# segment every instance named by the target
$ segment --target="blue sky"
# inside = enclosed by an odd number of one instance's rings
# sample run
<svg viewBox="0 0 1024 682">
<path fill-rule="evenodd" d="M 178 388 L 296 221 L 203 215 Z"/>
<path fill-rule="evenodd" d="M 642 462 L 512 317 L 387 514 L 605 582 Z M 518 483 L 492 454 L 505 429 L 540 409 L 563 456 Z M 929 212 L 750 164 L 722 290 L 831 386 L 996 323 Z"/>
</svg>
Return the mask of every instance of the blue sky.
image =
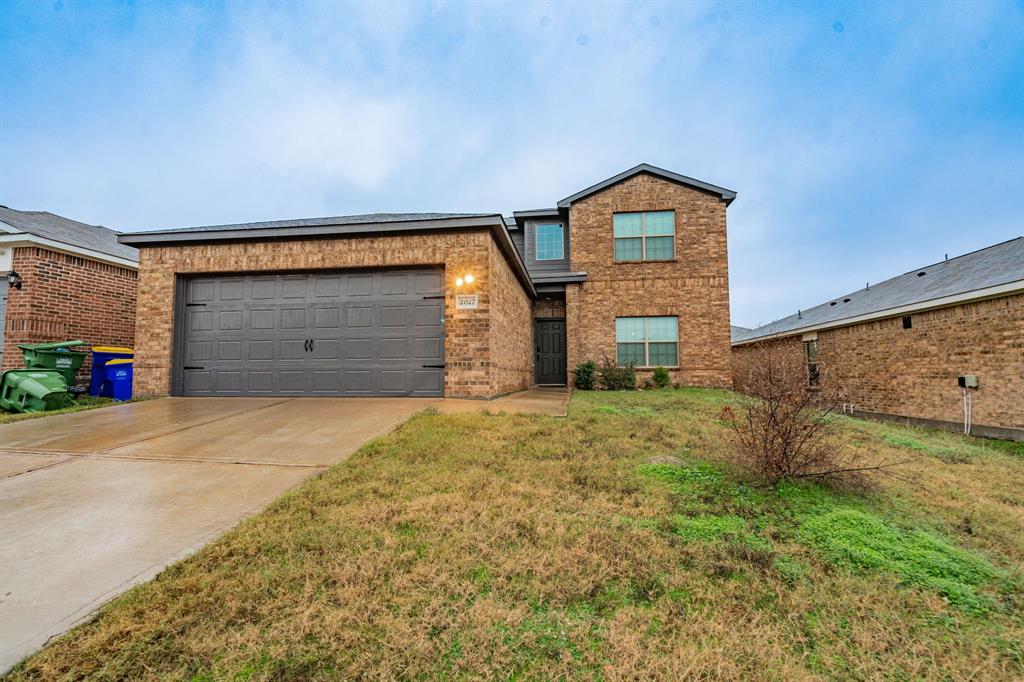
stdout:
<svg viewBox="0 0 1024 682">
<path fill-rule="evenodd" d="M 728 220 L 733 322 L 752 327 L 902 272 L 1024 233 L 1024 6 L 1021 2 L 760 4 L 727 2 L 597 4 L 329 3 L 82 3 L 67 1 L 0 4 L 0 203 L 23 209 L 42 209 L 124 230 L 384 211 L 502 211 L 543 206 L 643 161 L 739 191 Z"/>
</svg>

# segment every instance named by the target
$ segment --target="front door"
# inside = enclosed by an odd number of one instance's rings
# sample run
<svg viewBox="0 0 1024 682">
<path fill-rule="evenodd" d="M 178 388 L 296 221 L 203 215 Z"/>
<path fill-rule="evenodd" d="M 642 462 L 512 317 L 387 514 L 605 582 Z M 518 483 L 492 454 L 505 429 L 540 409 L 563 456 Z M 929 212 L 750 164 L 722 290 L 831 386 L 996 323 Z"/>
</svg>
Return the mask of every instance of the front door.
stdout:
<svg viewBox="0 0 1024 682">
<path fill-rule="evenodd" d="M 535 375 L 537 384 L 546 385 L 566 385 L 566 322 L 561 319 L 537 319 L 535 323 Z"/>
</svg>

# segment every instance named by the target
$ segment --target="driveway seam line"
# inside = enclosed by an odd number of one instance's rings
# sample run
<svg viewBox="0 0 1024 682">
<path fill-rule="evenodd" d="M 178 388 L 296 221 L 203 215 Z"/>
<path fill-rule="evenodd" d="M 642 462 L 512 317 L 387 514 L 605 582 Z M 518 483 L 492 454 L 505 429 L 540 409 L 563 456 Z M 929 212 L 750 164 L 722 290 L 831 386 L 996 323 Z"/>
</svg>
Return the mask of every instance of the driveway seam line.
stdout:
<svg viewBox="0 0 1024 682">
<path fill-rule="evenodd" d="M 289 402 L 293 398 L 286 398 L 273 403 L 252 409 L 246 409 L 209 420 L 169 431 L 122 443 L 83 454 L 84 455 L 100 455 L 119 448 L 125 447 L 168 435 L 179 433 L 199 427 L 251 412 L 265 409 Z"/>
</svg>

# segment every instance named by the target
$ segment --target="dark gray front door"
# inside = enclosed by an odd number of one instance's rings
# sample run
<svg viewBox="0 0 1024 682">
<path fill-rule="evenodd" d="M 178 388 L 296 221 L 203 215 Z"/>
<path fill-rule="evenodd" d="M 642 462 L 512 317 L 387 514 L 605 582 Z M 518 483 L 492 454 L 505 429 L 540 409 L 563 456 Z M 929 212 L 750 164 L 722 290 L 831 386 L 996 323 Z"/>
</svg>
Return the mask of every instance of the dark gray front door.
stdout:
<svg viewBox="0 0 1024 682">
<path fill-rule="evenodd" d="M 536 383 L 564 385 L 566 381 L 566 326 L 564 320 L 547 320 L 537 319 L 535 323 L 535 369 Z"/>
<path fill-rule="evenodd" d="M 326 273 L 195 277 L 184 281 L 176 386 L 179 393 L 189 396 L 290 395 L 355 396 L 442 396 L 444 381 L 444 327 L 443 270 L 437 269 L 395 269 L 391 270 L 357 270 Z"/>
</svg>

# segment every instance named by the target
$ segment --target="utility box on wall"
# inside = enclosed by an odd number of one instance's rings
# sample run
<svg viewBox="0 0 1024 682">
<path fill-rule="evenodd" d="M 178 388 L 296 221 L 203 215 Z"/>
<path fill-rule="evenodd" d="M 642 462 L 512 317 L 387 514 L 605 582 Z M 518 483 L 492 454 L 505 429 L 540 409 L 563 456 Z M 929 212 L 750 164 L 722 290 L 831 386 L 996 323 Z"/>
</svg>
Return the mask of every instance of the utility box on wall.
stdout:
<svg viewBox="0 0 1024 682">
<path fill-rule="evenodd" d="M 960 375 L 958 378 L 958 386 L 962 388 L 967 388 L 978 389 L 978 379 L 976 375 Z"/>
</svg>

